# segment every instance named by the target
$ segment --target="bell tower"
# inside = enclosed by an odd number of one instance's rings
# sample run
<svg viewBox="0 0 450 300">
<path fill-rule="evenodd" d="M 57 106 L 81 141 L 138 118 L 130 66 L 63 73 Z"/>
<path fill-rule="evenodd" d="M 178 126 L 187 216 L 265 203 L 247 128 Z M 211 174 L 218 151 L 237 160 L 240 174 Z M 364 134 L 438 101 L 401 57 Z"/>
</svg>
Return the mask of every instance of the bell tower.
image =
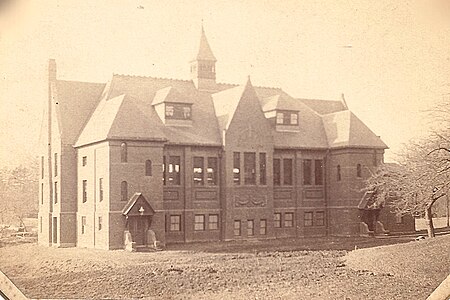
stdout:
<svg viewBox="0 0 450 300">
<path fill-rule="evenodd" d="M 199 49 L 196 57 L 190 62 L 191 74 L 191 78 L 195 85 L 198 90 L 207 90 L 211 91 L 216 89 L 216 78 L 215 67 L 216 59 L 212 51 L 208 42 L 202 25 Z"/>
</svg>

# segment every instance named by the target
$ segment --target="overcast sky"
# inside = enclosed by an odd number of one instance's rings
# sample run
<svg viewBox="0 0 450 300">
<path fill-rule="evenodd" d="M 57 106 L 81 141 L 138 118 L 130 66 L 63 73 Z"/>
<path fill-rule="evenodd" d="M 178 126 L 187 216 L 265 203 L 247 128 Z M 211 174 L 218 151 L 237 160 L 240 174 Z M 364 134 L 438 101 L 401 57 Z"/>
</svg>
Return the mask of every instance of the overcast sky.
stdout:
<svg viewBox="0 0 450 300">
<path fill-rule="evenodd" d="M 49 57 L 57 60 L 59 79 L 98 82 L 106 82 L 115 73 L 189 79 L 189 61 L 193 58 L 198 46 L 202 19 L 212 49 L 218 61 L 216 68 L 218 82 L 243 83 L 249 74 L 254 85 L 284 88 L 293 97 L 338 100 L 343 92 L 350 109 L 390 146 L 385 157 L 390 161 L 403 143 L 426 132 L 427 123 L 424 112 L 450 92 L 450 1 L 436 0 L 401 1 L 397 0 L 337 1 L 199 1 L 99 0 L 95 1 L 49 0 L 23 0 L 0 5 L 0 135 L 2 142 L 0 150 L 0 166 L 16 165 L 35 155 L 42 121 L 43 104 L 46 100 L 46 69 Z"/>
</svg>

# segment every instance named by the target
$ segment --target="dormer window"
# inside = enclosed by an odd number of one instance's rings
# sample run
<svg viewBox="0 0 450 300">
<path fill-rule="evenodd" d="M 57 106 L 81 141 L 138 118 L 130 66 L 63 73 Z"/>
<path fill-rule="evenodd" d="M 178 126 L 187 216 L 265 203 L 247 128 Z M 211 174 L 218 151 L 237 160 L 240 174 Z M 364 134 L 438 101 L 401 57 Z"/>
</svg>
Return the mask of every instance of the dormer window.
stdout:
<svg viewBox="0 0 450 300">
<path fill-rule="evenodd" d="M 298 125 L 298 112 L 294 111 L 278 111 L 276 114 L 276 124 L 283 125 Z"/>
<path fill-rule="evenodd" d="M 166 119 L 189 120 L 191 119 L 191 106 L 190 104 L 186 104 L 170 103 L 171 104 L 166 104 L 165 109 L 165 115 Z"/>
</svg>

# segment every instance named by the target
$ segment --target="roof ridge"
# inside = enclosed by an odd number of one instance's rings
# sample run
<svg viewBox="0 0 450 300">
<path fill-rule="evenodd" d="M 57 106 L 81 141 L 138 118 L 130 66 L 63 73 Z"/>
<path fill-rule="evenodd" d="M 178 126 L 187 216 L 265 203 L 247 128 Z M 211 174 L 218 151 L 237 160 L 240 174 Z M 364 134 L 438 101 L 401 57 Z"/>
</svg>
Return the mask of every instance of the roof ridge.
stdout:
<svg viewBox="0 0 450 300">
<path fill-rule="evenodd" d="M 262 88 L 278 90 L 283 91 L 281 87 L 275 87 L 261 86 L 253 85 L 253 84 L 251 85 L 255 88 Z M 240 86 L 244 84 L 225 83 L 223 82 L 218 82 L 215 84 L 220 85 L 225 85 L 236 86 Z"/>
<path fill-rule="evenodd" d="M 120 77 L 139 78 L 152 79 L 167 80 L 176 81 L 187 82 L 191 82 L 192 80 L 181 79 L 164 77 L 145 76 L 143 75 L 135 75 L 125 74 L 113 73 L 113 77 Z"/>
<path fill-rule="evenodd" d="M 57 79 L 56 82 L 74 83 L 88 84 L 92 84 L 103 85 L 107 83 L 105 82 L 93 82 L 85 81 L 69 80 L 65 80 Z"/>
</svg>

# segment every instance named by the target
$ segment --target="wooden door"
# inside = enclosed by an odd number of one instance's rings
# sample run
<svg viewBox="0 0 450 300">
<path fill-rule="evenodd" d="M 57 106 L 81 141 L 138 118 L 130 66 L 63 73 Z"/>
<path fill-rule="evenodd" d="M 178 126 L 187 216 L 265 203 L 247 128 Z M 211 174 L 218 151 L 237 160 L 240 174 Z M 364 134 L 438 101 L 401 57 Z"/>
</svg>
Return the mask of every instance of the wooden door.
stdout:
<svg viewBox="0 0 450 300">
<path fill-rule="evenodd" d="M 135 242 L 137 246 L 138 245 L 145 245 L 146 243 L 146 235 L 149 225 L 148 218 L 145 216 L 140 216 L 136 217 L 131 217 L 130 220 L 130 231 L 132 238 L 133 242 Z"/>
</svg>

